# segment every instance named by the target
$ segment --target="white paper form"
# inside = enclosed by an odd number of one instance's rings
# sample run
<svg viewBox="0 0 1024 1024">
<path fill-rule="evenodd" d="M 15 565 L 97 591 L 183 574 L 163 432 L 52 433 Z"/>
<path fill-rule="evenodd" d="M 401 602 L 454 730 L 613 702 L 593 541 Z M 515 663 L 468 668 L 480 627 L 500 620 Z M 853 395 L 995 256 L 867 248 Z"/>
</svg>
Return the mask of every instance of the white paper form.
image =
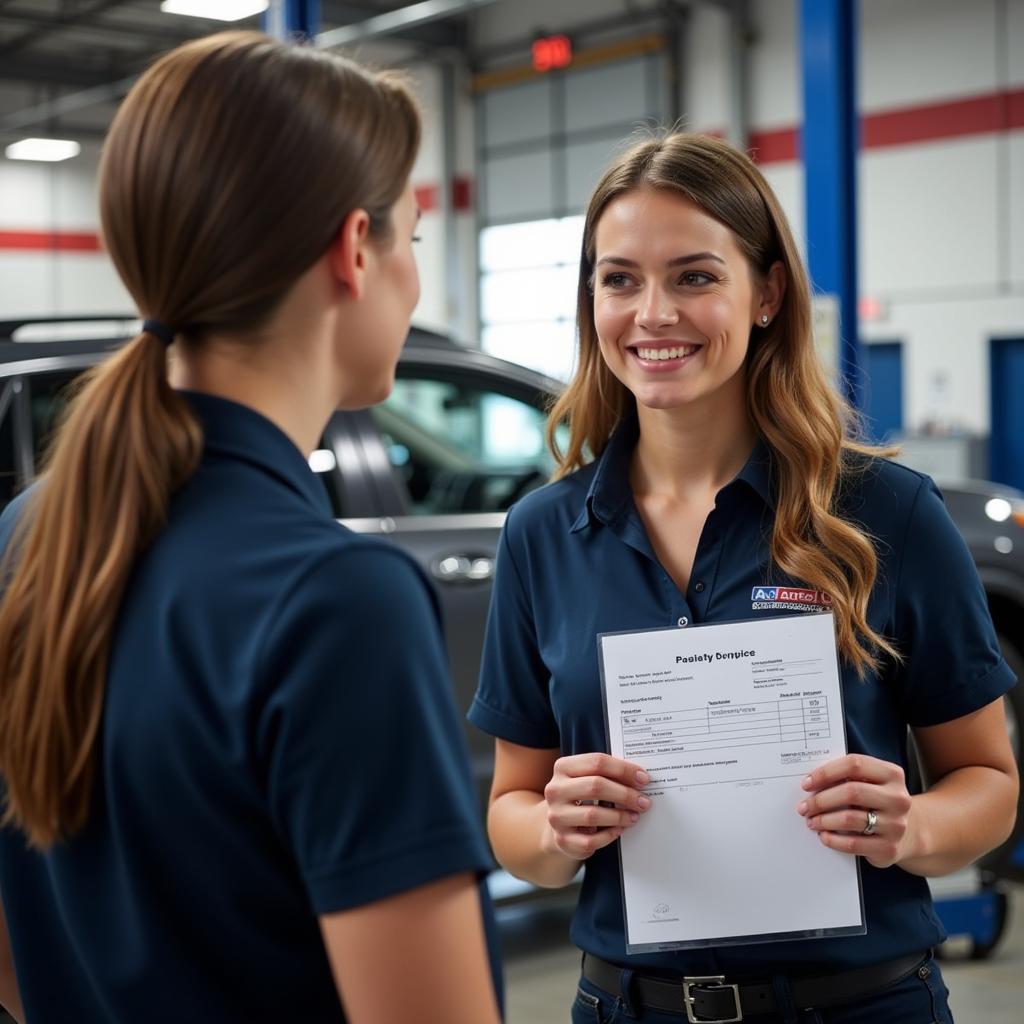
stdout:
<svg viewBox="0 0 1024 1024">
<path fill-rule="evenodd" d="M 830 612 L 683 628 L 600 635 L 599 640 L 610 753 L 643 766 L 652 779 L 645 791 L 653 804 L 619 840 L 628 952 L 864 933 L 858 859 L 826 848 L 795 809 L 804 794 L 800 782 L 812 767 L 847 753 L 833 618 Z"/>
</svg>

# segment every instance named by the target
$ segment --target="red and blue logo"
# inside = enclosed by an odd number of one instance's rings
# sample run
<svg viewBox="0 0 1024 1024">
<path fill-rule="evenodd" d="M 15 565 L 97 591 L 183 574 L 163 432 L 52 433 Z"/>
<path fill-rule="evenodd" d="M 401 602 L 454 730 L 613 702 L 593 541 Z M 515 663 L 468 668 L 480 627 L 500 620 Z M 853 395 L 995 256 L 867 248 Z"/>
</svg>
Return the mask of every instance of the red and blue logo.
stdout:
<svg viewBox="0 0 1024 1024">
<path fill-rule="evenodd" d="M 830 596 L 825 592 L 808 588 L 772 586 L 758 586 L 753 588 L 751 596 L 752 610 L 797 610 L 818 611 L 830 608 L 832 604 Z"/>
</svg>

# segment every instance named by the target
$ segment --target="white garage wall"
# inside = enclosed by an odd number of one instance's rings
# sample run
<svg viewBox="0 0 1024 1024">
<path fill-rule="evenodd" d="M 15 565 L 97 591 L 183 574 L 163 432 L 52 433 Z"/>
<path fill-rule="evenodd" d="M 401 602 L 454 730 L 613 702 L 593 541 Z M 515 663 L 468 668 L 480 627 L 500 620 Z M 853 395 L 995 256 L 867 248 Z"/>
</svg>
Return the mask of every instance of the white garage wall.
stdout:
<svg viewBox="0 0 1024 1024">
<path fill-rule="evenodd" d="M 897 339 L 904 342 L 904 422 L 911 430 L 928 427 L 986 435 L 989 428 L 989 339 L 996 334 L 1024 334 L 1024 248 L 1018 236 L 1024 227 L 1024 132 L 1018 129 L 867 150 L 860 160 L 860 291 L 880 301 L 884 315 L 861 326 L 865 341 Z M 1024 4 L 1017 0 L 981 0 L 967 5 L 955 0 L 863 0 L 860 72 L 861 107 L 866 112 L 973 98 L 1019 88 L 1024 81 Z"/>
<path fill-rule="evenodd" d="M 3 246 L 3 234 L 28 232 L 99 233 L 96 187 L 100 145 L 86 142 L 79 157 L 55 165 L 6 160 L 0 155 L 0 319 L 48 315 L 134 312 L 133 303 L 104 252 L 69 251 L 58 244 L 48 249 L 29 250 Z M 475 299 L 454 310 L 447 298 L 444 227 L 438 190 L 443 163 L 441 131 L 442 92 L 440 70 L 430 65 L 415 65 L 405 69 L 423 107 L 424 122 L 423 142 L 412 176 L 415 185 L 424 187 L 434 204 L 421 219 L 417 252 L 423 294 L 415 315 L 417 323 L 444 331 L 457 320 L 475 323 Z M 475 226 L 467 210 L 455 218 L 462 248 L 475 249 Z M 463 140 L 455 165 L 464 178 L 472 175 L 472 139 Z M 465 117 L 471 124 L 472 110 L 466 112 L 468 92 L 464 81 L 460 91 Z M 468 280 L 475 280 L 475 262 L 462 270 Z M 465 295 L 475 295 L 475 288 L 464 288 Z"/>
<path fill-rule="evenodd" d="M 994 0 L 901 0 L 860 0 L 861 43 L 859 91 L 862 109 L 871 110 L 926 103 L 987 92 L 998 84 L 996 61 L 998 3 Z"/>
<path fill-rule="evenodd" d="M 0 247 L 0 319 L 43 314 L 120 312 L 132 310 L 131 302 L 108 261 L 101 253 L 62 250 L 51 252 Z M 79 157 L 65 163 L 49 165 L 0 160 L 0 232 L 63 232 L 96 234 L 98 227 L 95 198 L 95 185 L 98 147 L 86 145 Z"/>
</svg>

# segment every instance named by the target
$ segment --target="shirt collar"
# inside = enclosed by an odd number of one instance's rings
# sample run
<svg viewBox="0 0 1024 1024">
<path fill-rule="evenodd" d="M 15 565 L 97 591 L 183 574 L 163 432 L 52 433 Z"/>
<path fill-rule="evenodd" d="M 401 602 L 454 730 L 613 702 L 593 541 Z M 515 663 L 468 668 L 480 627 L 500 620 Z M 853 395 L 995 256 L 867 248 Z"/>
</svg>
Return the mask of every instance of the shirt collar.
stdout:
<svg viewBox="0 0 1024 1024">
<path fill-rule="evenodd" d="M 269 474 L 301 496 L 319 513 L 333 516 L 326 491 L 293 441 L 274 423 L 251 407 L 212 394 L 183 390 L 181 394 L 188 401 L 202 426 L 205 451 L 245 461 Z"/>
<path fill-rule="evenodd" d="M 632 497 L 629 482 L 629 463 L 639 436 L 639 424 L 635 414 L 631 414 L 619 423 L 602 453 L 596 461 L 595 471 L 588 489 L 583 508 L 571 528 L 571 532 L 576 532 L 596 521 L 609 525 L 627 508 Z"/>
<path fill-rule="evenodd" d="M 772 470 L 772 455 L 771 450 L 764 440 L 759 436 L 747 461 L 735 480 L 745 482 L 759 495 L 765 504 L 771 508 L 775 508 L 776 496 Z"/>
<path fill-rule="evenodd" d="M 631 414 L 618 425 L 605 449 L 596 461 L 595 470 L 580 513 L 572 525 L 570 532 L 578 532 L 596 521 L 606 525 L 613 523 L 630 505 L 632 498 L 629 482 L 629 463 L 639 437 L 639 423 L 635 414 Z M 771 451 L 762 438 L 758 437 L 747 461 L 735 478 L 720 493 L 742 481 L 754 491 L 767 506 L 774 507 L 775 502 L 771 468 Z"/>
</svg>

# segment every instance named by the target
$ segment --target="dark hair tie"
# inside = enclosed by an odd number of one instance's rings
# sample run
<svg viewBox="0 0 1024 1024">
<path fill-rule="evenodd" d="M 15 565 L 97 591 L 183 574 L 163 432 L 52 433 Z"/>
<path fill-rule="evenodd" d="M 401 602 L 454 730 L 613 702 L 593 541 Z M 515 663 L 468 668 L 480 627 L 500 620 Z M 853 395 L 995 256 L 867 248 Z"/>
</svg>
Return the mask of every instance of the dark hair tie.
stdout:
<svg viewBox="0 0 1024 1024">
<path fill-rule="evenodd" d="M 155 319 L 145 319 L 142 325 L 142 332 L 150 334 L 159 339 L 164 345 L 169 347 L 174 341 L 177 331 L 162 321 Z"/>
</svg>

